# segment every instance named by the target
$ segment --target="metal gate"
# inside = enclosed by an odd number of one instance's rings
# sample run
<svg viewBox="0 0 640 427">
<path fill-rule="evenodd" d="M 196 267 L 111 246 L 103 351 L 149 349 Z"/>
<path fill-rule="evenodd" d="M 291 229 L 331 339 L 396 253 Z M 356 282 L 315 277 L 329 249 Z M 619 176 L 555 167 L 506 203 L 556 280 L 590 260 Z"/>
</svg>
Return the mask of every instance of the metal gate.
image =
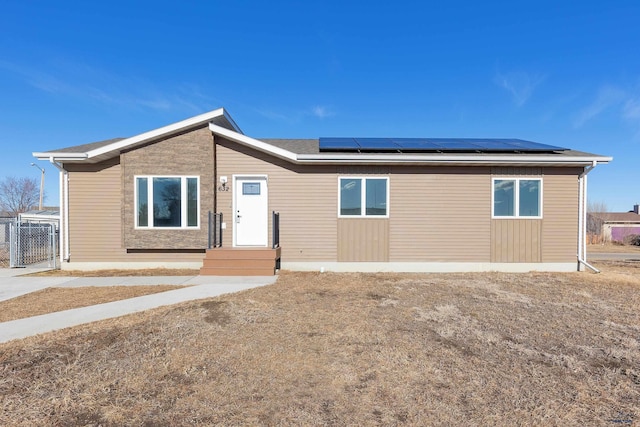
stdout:
<svg viewBox="0 0 640 427">
<path fill-rule="evenodd" d="M 0 219 L 0 268 L 8 268 L 10 264 L 10 228 L 11 224 L 16 220 L 14 219 Z"/>
<path fill-rule="evenodd" d="M 46 223 L 21 223 L 16 221 L 10 224 L 10 267 L 24 267 L 36 264 L 46 264 L 50 268 L 56 268 L 57 242 L 57 235 L 55 225 Z"/>
</svg>

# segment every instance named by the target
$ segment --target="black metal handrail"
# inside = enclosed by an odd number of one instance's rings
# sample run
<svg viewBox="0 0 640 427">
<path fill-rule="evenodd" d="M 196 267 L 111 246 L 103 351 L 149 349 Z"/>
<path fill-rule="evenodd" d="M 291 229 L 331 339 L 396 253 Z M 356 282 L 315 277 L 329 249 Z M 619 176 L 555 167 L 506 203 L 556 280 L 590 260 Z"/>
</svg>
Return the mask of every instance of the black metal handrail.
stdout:
<svg viewBox="0 0 640 427">
<path fill-rule="evenodd" d="M 222 247 L 223 237 L 222 227 L 223 217 L 223 213 L 214 213 L 209 210 L 208 227 L 208 249 L 217 248 Z"/>
<path fill-rule="evenodd" d="M 272 248 L 274 249 L 278 248 L 280 246 L 279 235 L 280 227 L 279 222 L 280 216 L 279 212 L 272 211 L 272 218 L 273 236 L 272 243 L 273 241 Z"/>
</svg>

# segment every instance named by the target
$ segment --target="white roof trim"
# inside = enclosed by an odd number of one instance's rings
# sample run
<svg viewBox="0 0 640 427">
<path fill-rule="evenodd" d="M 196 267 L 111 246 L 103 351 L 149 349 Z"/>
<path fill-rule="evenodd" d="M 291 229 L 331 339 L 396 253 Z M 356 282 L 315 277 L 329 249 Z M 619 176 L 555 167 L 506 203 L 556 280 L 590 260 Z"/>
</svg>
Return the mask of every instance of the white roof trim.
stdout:
<svg viewBox="0 0 640 427">
<path fill-rule="evenodd" d="M 52 152 L 33 152 L 32 155 L 40 160 L 46 160 L 53 159 L 56 161 L 65 161 L 82 160 L 88 157 L 86 153 L 72 153 L 62 152 L 58 153 Z"/>
<path fill-rule="evenodd" d="M 611 161 L 612 157 L 595 156 L 591 157 L 572 156 L 561 156 L 557 157 L 541 156 L 503 155 L 446 155 L 440 154 L 436 155 L 388 154 L 342 154 L 338 153 L 316 154 L 297 154 L 289 151 L 210 123 L 209 128 L 212 132 L 230 140 L 289 161 L 300 164 L 325 164 L 329 163 L 340 164 L 382 163 L 405 164 L 412 163 L 416 164 L 485 165 L 508 164 L 527 164 L 564 166 L 569 165 L 581 166 L 590 165 L 594 162 L 604 164 Z"/>
<path fill-rule="evenodd" d="M 178 122 L 131 137 L 87 152 L 89 158 L 95 157 L 111 151 L 123 149 L 135 144 L 179 131 L 187 128 L 192 127 L 217 117 L 225 115 L 225 112 L 223 108 L 218 109 Z"/>
<path fill-rule="evenodd" d="M 276 156 L 293 162 L 298 162 L 297 155 L 294 153 L 247 136 L 227 129 L 217 125 L 210 123 L 209 128 L 213 133 L 217 134 L 233 141 L 259 150 Z"/>
<path fill-rule="evenodd" d="M 79 161 L 92 159 L 101 160 L 108 157 L 108 153 L 122 150 L 140 143 L 174 133 L 209 122 L 209 130 L 230 140 L 260 151 L 297 164 L 365 164 L 369 163 L 394 164 L 428 164 L 451 165 L 513 165 L 585 166 L 596 163 L 605 164 L 611 161 L 613 157 L 595 156 L 564 156 L 560 155 L 556 157 L 540 155 L 535 156 L 483 154 L 479 155 L 415 154 L 382 154 L 340 153 L 298 154 L 244 135 L 233 119 L 226 112 L 223 107 L 215 110 L 128 138 L 85 152 L 34 152 L 33 156 L 41 160 L 60 161 Z M 211 121 L 223 116 L 234 130 L 227 129 Z"/>
<path fill-rule="evenodd" d="M 380 162 L 389 163 L 422 163 L 477 164 L 481 165 L 490 164 L 511 164 L 516 163 L 547 164 L 551 165 L 556 164 L 565 164 L 587 165 L 596 162 L 602 164 L 607 163 L 613 159 L 610 157 L 576 157 L 564 156 L 558 157 L 538 156 L 506 155 L 500 156 L 488 154 L 489 155 L 431 155 L 427 154 L 423 155 L 399 154 L 390 155 L 380 154 L 341 154 L 329 153 L 327 154 L 301 154 L 297 155 L 297 160 L 302 163 L 320 162 L 324 163 L 328 162 L 345 163 L 361 163 L 365 162 L 376 163 Z"/>
<path fill-rule="evenodd" d="M 57 161 L 69 161 L 89 159 L 101 156 L 113 151 L 118 151 L 142 142 L 170 134 L 202 124 L 219 117 L 224 117 L 240 135 L 242 131 L 222 107 L 215 110 L 192 117 L 182 121 L 178 122 L 131 137 L 85 152 L 80 153 L 64 152 L 59 153 L 35 152 L 31 154 L 40 160 L 53 158 Z"/>
</svg>

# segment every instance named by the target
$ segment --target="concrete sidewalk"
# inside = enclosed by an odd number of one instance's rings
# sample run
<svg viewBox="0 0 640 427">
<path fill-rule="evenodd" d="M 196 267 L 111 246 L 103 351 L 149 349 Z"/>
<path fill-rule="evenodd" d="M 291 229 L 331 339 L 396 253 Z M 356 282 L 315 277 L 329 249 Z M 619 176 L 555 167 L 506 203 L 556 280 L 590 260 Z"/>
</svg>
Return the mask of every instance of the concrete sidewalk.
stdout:
<svg viewBox="0 0 640 427">
<path fill-rule="evenodd" d="M 0 323 L 0 343 L 87 323 L 121 316 L 163 306 L 194 300 L 214 297 L 220 295 L 271 284 L 276 281 L 277 276 L 243 277 L 184 276 L 138 277 L 14 277 L 8 278 L 4 276 L 0 281 L 0 301 L 6 299 L 49 287 L 60 287 L 157 285 L 165 284 L 184 285 L 185 289 L 180 289 L 102 304 Z"/>
</svg>

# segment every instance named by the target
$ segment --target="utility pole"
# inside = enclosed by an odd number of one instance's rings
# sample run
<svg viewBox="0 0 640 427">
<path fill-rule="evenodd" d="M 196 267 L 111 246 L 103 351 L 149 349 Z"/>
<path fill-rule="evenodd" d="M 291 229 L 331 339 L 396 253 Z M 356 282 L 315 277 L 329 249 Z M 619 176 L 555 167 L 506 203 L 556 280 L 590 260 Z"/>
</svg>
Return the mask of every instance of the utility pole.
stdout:
<svg viewBox="0 0 640 427">
<path fill-rule="evenodd" d="M 44 186 L 45 170 L 36 164 L 31 162 L 31 166 L 38 168 L 41 172 L 40 195 L 39 193 L 39 211 L 43 210 L 43 196 Z"/>
</svg>

